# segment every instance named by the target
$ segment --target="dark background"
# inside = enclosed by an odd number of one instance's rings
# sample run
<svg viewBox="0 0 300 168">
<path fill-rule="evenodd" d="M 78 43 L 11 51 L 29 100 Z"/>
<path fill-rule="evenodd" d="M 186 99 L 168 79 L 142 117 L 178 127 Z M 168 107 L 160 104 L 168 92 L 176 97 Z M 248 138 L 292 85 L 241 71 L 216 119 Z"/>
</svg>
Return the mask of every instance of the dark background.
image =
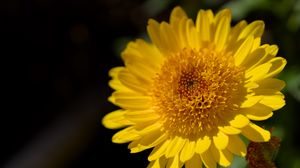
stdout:
<svg viewBox="0 0 300 168">
<path fill-rule="evenodd" d="M 64 167 L 69 168 L 118 167 L 122 166 L 139 167 L 146 167 L 148 151 L 137 154 L 130 154 L 126 144 L 120 145 L 111 143 L 111 137 L 117 131 L 105 129 L 101 124 L 102 117 L 109 112 L 119 108 L 107 102 L 107 98 L 112 91 L 107 84 L 109 78 L 107 74 L 111 67 L 123 65 L 119 55 L 128 41 L 140 37 L 144 38 L 148 18 L 152 17 L 160 21 L 167 20 L 172 8 L 177 5 L 182 5 L 189 15 L 194 17 L 199 8 L 211 8 L 215 11 L 221 7 L 230 7 L 233 11 L 233 23 L 241 19 L 245 19 L 249 22 L 254 20 L 263 19 L 266 24 L 266 31 L 264 35 L 264 42 L 278 44 L 280 49 L 280 55 L 287 59 L 288 65 L 280 77 L 286 81 L 288 85 L 284 91 L 286 95 L 287 105 L 281 110 L 275 113 L 274 117 L 265 125 L 276 126 L 275 133 L 283 139 L 282 146 L 278 154 L 276 161 L 280 167 L 300 167 L 299 137 L 300 129 L 298 122 L 299 117 L 300 93 L 299 59 L 300 37 L 299 29 L 300 9 L 295 7 L 300 2 L 292 0 L 283 1 L 259 0 L 254 6 L 249 0 L 237 1 L 185 1 L 135 0 L 128 1 L 118 0 L 100 0 L 96 1 L 72 0 L 33 0 L 29 1 L 13 0 L 5 0 L 0 2 L 1 16 L 0 28 L 1 52 L 2 86 L 1 133 L 1 152 L 0 165 L 9 168 L 57 168 Z"/>
</svg>

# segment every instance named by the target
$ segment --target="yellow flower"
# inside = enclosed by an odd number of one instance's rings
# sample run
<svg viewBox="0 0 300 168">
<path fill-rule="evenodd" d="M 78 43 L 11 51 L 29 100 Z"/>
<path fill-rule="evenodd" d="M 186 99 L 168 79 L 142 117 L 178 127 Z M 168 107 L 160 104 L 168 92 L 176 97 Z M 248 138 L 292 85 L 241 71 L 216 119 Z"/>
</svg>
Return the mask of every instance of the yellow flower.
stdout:
<svg viewBox="0 0 300 168">
<path fill-rule="evenodd" d="M 264 142 L 270 140 L 270 133 L 249 120 L 266 120 L 273 115 L 273 111 L 279 109 L 285 105 L 284 96 L 280 91 L 285 85 L 283 81 L 273 78 L 285 67 L 286 61 L 283 57 L 275 57 L 279 48 L 275 45 L 261 44 L 261 38 L 264 28 L 264 21 L 256 21 L 248 24 L 243 20 L 233 27 L 230 26 L 231 18 L 231 10 L 225 9 L 214 15 L 211 10 L 199 10 L 195 23 L 186 14 L 180 7 L 175 7 L 171 14 L 169 23 L 165 22 L 159 23 L 154 20 L 150 19 L 147 28 L 152 43 L 148 43 L 140 39 L 129 43 L 127 47 L 121 54 L 126 66 L 113 68 L 109 73 L 112 78 L 109 84 L 115 91 L 109 98 L 110 102 L 122 108 L 108 114 L 103 119 L 104 126 L 113 129 L 127 127 L 114 135 L 112 139 L 113 143 L 126 143 L 130 141 L 129 148 L 133 154 L 150 148 L 154 148 L 148 158 L 150 162 L 149 167 L 167 167 L 176 168 L 184 165 L 188 168 L 193 167 L 202 167 L 202 163 L 209 168 L 214 168 L 219 164 L 226 167 L 231 164 L 233 155 L 246 156 L 246 146 L 240 138 L 240 134 L 255 142 Z"/>
</svg>

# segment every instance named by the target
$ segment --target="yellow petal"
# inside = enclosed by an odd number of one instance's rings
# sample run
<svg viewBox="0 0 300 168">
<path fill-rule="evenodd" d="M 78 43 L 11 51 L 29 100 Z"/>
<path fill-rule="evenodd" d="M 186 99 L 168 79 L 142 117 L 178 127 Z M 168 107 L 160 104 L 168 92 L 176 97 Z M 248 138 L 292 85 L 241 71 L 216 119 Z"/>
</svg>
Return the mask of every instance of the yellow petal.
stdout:
<svg viewBox="0 0 300 168">
<path fill-rule="evenodd" d="M 238 40 L 241 39 L 248 37 L 248 36 L 261 37 L 263 33 L 264 29 L 264 22 L 262 21 L 255 21 L 251 23 L 246 27 L 245 27 L 241 33 L 238 38 Z"/>
<path fill-rule="evenodd" d="M 231 135 L 239 134 L 241 131 L 238 129 L 234 127 L 230 126 L 220 126 L 218 127 L 219 129 L 220 130 L 226 134 Z"/>
<path fill-rule="evenodd" d="M 112 137 L 112 141 L 115 143 L 126 143 L 131 141 L 136 140 L 140 138 L 140 134 L 136 131 L 134 126 L 132 126 L 127 128 L 126 128 L 118 132 Z"/>
<path fill-rule="evenodd" d="M 184 163 L 185 162 L 188 160 L 190 160 L 193 156 L 195 152 L 196 142 L 197 141 L 192 141 L 186 140 L 186 142 L 180 154 L 180 161 Z"/>
<path fill-rule="evenodd" d="M 167 168 L 179 168 L 179 157 L 180 156 L 176 155 L 172 158 L 168 159 L 168 161 L 166 167 Z"/>
<path fill-rule="evenodd" d="M 264 142 L 269 141 L 270 137 L 270 132 L 254 124 L 250 123 L 246 126 L 247 127 L 242 128 L 242 134 L 250 140 L 256 142 Z"/>
<path fill-rule="evenodd" d="M 262 47 L 260 47 L 255 50 L 249 53 L 249 57 L 248 55 L 241 64 L 240 66 L 245 67 L 248 71 L 252 69 L 255 65 L 256 67 L 260 59 L 267 56 L 269 54 L 266 51 L 266 49 Z"/>
<path fill-rule="evenodd" d="M 150 162 L 150 164 L 146 167 L 149 168 L 165 168 L 166 165 L 168 160 L 166 158 L 162 157 L 160 157 L 160 158 L 154 161 Z"/>
<path fill-rule="evenodd" d="M 131 153 L 135 153 L 140 152 L 146 149 L 152 148 L 152 147 L 156 146 L 162 142 L 166 140 L 167 137 L 166 134 L 162 133 L 162 132 L 158 130 L 156 131 L 155 131 L 150 134 L 146 135 L 140 139 L 135 141 L 131 142 L 128 147 L 131 151 Z"/>
<path fill-rule="evenodd" d="M 201 40 L 206 42 L 211 41 L 211 30 L 210 26 L 212 22 L 213 18 L 213 15 L 211 10 L 203 11 L 205 10 L 200 10 L 198 13 L 196 21 L 196 26 L 197 30 L 200 34 Z"/>
<path fill-rule="evenodd" d="M 157 160 L 150 162 L 147 167 L 148 168 L 160 168 L 159 165 L 159 161 Z"/>
<path fill-rule="evenodd" d="M 145 124 L 135 125 L 122 130 L 117 133 L 113 136 L 112 141 L 115 143 L 124 143 L 135 140 L 139 139 L 144 136 L 150 133 L 157 131 L 161 128 L 161 123 L 155 122 L 157 123 L 149 124 L 151 125 Z"/>
<path fill-rule="evenodd" d="M 247 117 L 252 120 L 258 120 L 256 121 L 265 120 L 269 118 L 273 115 L 272 108 L 269 107 L 260 103 L 258 103 L 253 106 L 249 108 L 244 108 L 240 109 L 240 113 L 244 114 Z"/>
<path fill-rule="evenodd" d="M 262 100 L 260 100 L 260 103 L 270 107 L 274 110 L 277 110 L 281 108 L 285 105 L 284 95 L 281 93 L 279 92 L 273 95 L 268 95 L 268 96 L 266 95 L 262 96 Z"/>
<path fill-rule="evenodd" d="M 109 70 L 109 76 L 113 78 L 117 77 L 119 72 L 124 69 L 126 68 L 124 67 L 115 67 Z"/>
<path fill-rule="evenodd" d="M 243 31 L 246 26 L 247 26 L 247 22 L 244 20 L 242 21 L 241 21 L 233 27 L 232 26 L 231 30 L 229 34 L 229 38 L 228 36 L 229 40 L 233 43 L 231 44 L 236 44 L 234 43 L 233 42 L 233 41 L 237 41 L 237 39 L 241 31 Z"/>
<path fill-rule="evenodd" d="M 242 140 L 241 140 L 239 136 L 235 135 L 230 135 L 229 138 L 229 142 L 228 147 L 227 149 L 234 154 L 241 156 L 243 156 L 243 158 L 246 154 L 247 150 L 246 146 Z"/>
<path fill-rule="evenodd" d="M 247 88 L 247 92 L 250 93 L 254 92 L 253 91 L 253 89 L 260 87 L 259 86 L 256 82 L 253 82 L 248 80 L 247 83 L 244 84 L 244 87 Z"/>
<path fill-rule="evenodd" d="M 207 168 L 216 168 L 217 166 L 216 162 L 213 158 L 212 155 L 211 150 L 208 150 L 203 153 L 201 154 L 200 155 L 203 162 L 206 167 Z"/>
<path fill-rule="evenodd" d="M 271 62 L 272 66 L 269 71 L 265 77 L 266 78 L 270 78 L 275 76 L 281 72 L 285 66 L 287 62 L 284 58 L 280 57 L 275 57 L 277 58 L 272 58 L 274 59 L 270 60 L 270 64 Z"/>
<path fill-rule="evenodd" d="M 248 78 L 253 81 L 258 81 L 264 79 L 273 77 L 282 71 L 286 64 L 286 60 L 284 58 L 280 57 L 278 57 L 271 59 L 269 62 L 262 64 L 254 68 L 249 71 L 246 71 L 245 77 Z"/>
<path fill-rule="evenodd" d="M 275 95 L 282 96 L 283 99 L 284 96 L 280 91 L 272 89 L 269 89 L 272 87 L 268 88 L 263 88 L 257 87 L 259 88 L 252 89 L 251 92 L 252 92 L 256 95 L 258 95 L 262 97 L 262 100 L 264 96 L 271 96 Z"/>
<path fill-rule="evenodd" d="M 125 109 L 140 110 L 142 110 L 150 108 L 151 97 L 147 96 L 142 96 L 136 93 L 132 92 L 119 92 L 117 91 L 113 93 L 112 96 L 114 98 L 114 102 L 113 103 Z"/>
<path fill-rule="evenodd" d="M 152 121 L 154 121 L 160 118 L 160 115 L 153 110 L 152 109 L 148 109 L 146 110 L 140 111 L 134 110 L 130 110 L 126 111 L 126 113 L 124 114 L 127 120 L 128 120 L 135 123 L 142 123 Z"/>
<path fill-rule="evenodd" d="M 134 64 L 137 62 L 139 62 L 145 66 L 149 69 L 154 69 L 154 71 L 158 70 L 160 67 L 160 66 L 164 60 L 164 58 L 156 47 L 152 44 L 150 44 L 141 39 L 137 39 L 136 41 L 132 42 L 129 43 L 126 48 L 122 53 L 122 59 L 124 60 L 125 64 L 133 63 Z"/>
<path fill-rule="evenodd" d="M 174 32 L 177 37 L 178 41 L 178 45 L 180 46 L 180 50 L 181 49 L 187 46 L 186 39 L 186 33 L 185 29 L 186 25 L 186 20 L 188 20 L 188 18 L 185 12 L 181 7 L 177 6 L 172 10 L 170 18 L 170 24 Z"/>
<path fill-rule="evenodd" d="M 200 156 L 198 154 L 194 154 L 196 155 L 193 155 L 193 157 L 185 163 L 185 168 L 202 168 L 202 162 Z"/>
<path fill-rule="evenodd" d="M 120 80 L 115 78 L 115 79 L 110 80 L 109 83 L 108 83 L 111 88 L 118 91 L 132 91 L 132 90 L 123 85 L 120 81 Z"/>
<path fill-rule="evenodd" d="M 254 37 L 253 45 L 251 50 L 250 53 L 254 51 L 260 47 L 261 43 L 261 37 L 256 37 L 255 39 Z"/>
<path fill-rule="evenodd" d="M 148 157 L 148 160 L 151 161 L 156 160 L 165 154 L 165 152 L 168 147 L 170 143 L 170 140 L 166 140 L 166 141 L 155 147 L 152 151 Z"/>
<path fill-rule="evenodd" d="M 216 45 L 216 50 L 219 51 L 223 49 L 225 44 L 226 44 L 228 35 L 230 31 L 230 28 L 231 14 L 230 10 L 223 10 L 223 12 L 222 17 L 221 17 L 219 22 L 217 22 L 215 35 L 214 40 L 214 41 Z M 218 14 L 221 13 L 220 11 Z M 218 16 L 217 14 L 216 18 Z"/>
<path fill-rule="evenodd" d="M 200 154 L 206 151 L 207 151 L 211 144 L 211 139 L 207 136 L 202 137 L 204 138 L 200 138 L 197 140 L 196 149 L 195 148 L 196 152 Z"/>
<path fill-rule="evenodd" d="M 148 64 L 151 64 L 153 67 L 160 68 L 160 67 L 163 62 L 165 58 L 159 51 L 155 45 L 153 44 L 148 44 L 150 43 L 143 41 L 145 40 L 138 39 L 137 41 L 136 39 L 137 47 L 137 51 L 138 49 L 140 53 Z"/>
<path fill-rule="evenodd" d="M 133 123 L 127 120 L 124 116 L 125 113 L 124 110 L 117 110 L 107 114 L 102 120 L 102 124 L 107 128 L 112 129 L 116 129 L 124 127 L 129 125 L 133 125 Z"/>
<path fill-rule="evenodd" d="M 243 115 L 239 114 L 237 114 L 230 122 L 229 120 L 230 125 L 231 125 L 237 128 L 242 128 L 248 125 L 249 123 L 249 119 Z"/>
<path fill-rule="evenodd" d="M 278 51 L 278 46 L 274 45 L 271 45 L 265 44 L 259 47 L 251 53 L 243 63 L 243 66 L 247 68 L 247 72 L 248 71 L 262 64 L 267 62 L 273 58 L 274 57 L 275 57 Z"/>
<path fill-rule="evenodd" d="M 231 10 L 227 8 L 221 10 L 215 15 L 214 20 L 214 21 L 216 24 L 219 23 L 222 18 L 230 16 L 230 20 L 231 18 Z"/>
<path fill-rule="evenodd" d="M 108 96 L 108 101 L 114 104 L 115 104 L 115 97 L 114 96 L 110 96 L 109 98 Z"/>
<path fill-rule="evenodd" d="M 125 61 L 126 69 L 127 67 L 128 71 L 136 77 L 136 79 L 140 80 L 140 83 L 147 86 L 151 85 L 152 81 L 152 79 L 155 75 L 156 73 L 155 69 L 152 68 L 146 65 L 148 64 L 144 62 L 144 64 L 139 57 L 139 60 L 133 61 L 134 60 L 129 61 Z"/>
<path fill-rule="evenodd" d="M 175 52 L 180 49 L 180 43 L 178 40 L 178 38 L 175 31 L 170 25 L 165 22 L 164 22 L 160 24 L 154 20 L 152 19 L 151 18 L 148 22 L 147 30 L 151 40 L 154 44 L 159 50 L 163 55 L 168 55 L 173 52 Z"/>
<path fill-rule="evenodd" d="M 161 129 L 162 124 L 159 122 L 154 122 L 156 123 L 148 124 L 150 123 L 135 125 L 136 129 L 140 135 L 146 135 L 154 131 L 157 131 Z"/>
<path fill-rule="evenodd" d="M 136 76 L 134 76 L 126 70 L 123 70 L 119 72 L 118 77 L 121 83 L 125 86 L 129 88 L 134 91 L 145 93 L 147 92 L 145 87 L 143 87 L 142 83 L 139 82 L 135 77 Z"/>
<path fill-rule="evenodd" d="M 278 51 L 279 50 L 277 45 L 267 45 L 263 46 L 267 49 L 267 53 L 269 53 L 269 54 L 274 56 L 277 55 Z"/>
<path fill-rule="evenodd" d="M 240 108 L 246 108 L 251 107 L 260 101 L 262 98 L 261 96 L 247 96 L 245 101 L 241 104 Z"/>
<path fill-rule="evenodd" d="M 199 38 L 198 40 L 199 35 L 198 32 L 197 32 L 193 22 L 191 19 L 188 19 L 186 23 L 186 36 L 187 44 L 192 48 L 197 49 L 195 50 L 199 49 L 200 45 L 199 42 L 200 44 Z M 185 45 L 184 47 L 186 47 Z"/>
<path fill-rule="evenodd" d="M 185 12 L 181 7 L 177 6 L 172 10 L 170 17 L 170 24 L 173 25 L 174 23 L 175 22 L 184 18 L 187 18 L 187 16 Z"/>
<path fill-rule="evenodd" d="M 191 30 L 187 30 L 188 27 L 189 29 L 190 19 L 185 18 L 181 18 L 183 19 L 179 20 L 178 24 L 174 25 L 174 30 L 178 37 L 178 40 L 180 44 L 180 48 L 183 48 L 188 46 L 189 44 L 188 39 L 190 35 Z M 193 29 L 195 29 L 194 27 Z"/>
<path fill-rule="evenodd" d="M 242 43 L 234 54 L 235 64 L 237 66 L 241 65 L 241 64 L 246 58 L 248 56 L 253 44 L 253 36 L 248 36 L 250 37 L 247 37 L 243 43 Z"/>
<path fill-rule="evenodd" d="M 215 145 L 218 149 L 225 149 L 227 147 L 228 143 L 228 136 L 222 132 L 220 131 L 216 134 L 218 135 L 213 136 L 213 140 Z"/>
<path fill-rule="evenodd" d="M 157 45 L 158 49 L 163 50 L 162 47 L 163 47 L 162 44 L 160 37 L 160 24 L 156 21 L 152 19 L 149 19 L 147 28 L 148 34 L 151 40 L 155 45 L 156 47 Z"/>
<path fill-rule="evenodd" d="M 114 89 L 116 90 L 129 91 L 130 89 L 123 85 L 119 80 L 118 76 L 119 72 L 125 69 L 125 67 L 114 67 L 116 68 L 112 68 L 109 72 L 109 76 L 112 77 L 112 80 L 109 81 L 109 86 Z"/>
<path fill-rule="evenodd" d="M 221 166 L 228 167 L 230 165 L 233 159 L 233 157 L 231 153 L 227 150 L 226 149 L 222 150 L 217 149 L 216 147 L 212 145 L 212 147 L 210 148 L 212 155 L 215 161 L 216 160 Z"/>
<path fill-rule="evenodd" d="M 178 136 L 176 136 L 176 137 L 172 139 L 169 145 L 167 150 L 166 151 L 165 157 L 166 156 L 168 158 L 174 157 L 175 155 L 179 155 L 179 153 L 185 144 L 186 140 Z"/>
<path fill-rule="evenodd" d="M 281 80 L 274 78 L 269 78 L 259 81 L 255 82 L 259 85 L 259 88 L 266 88 L 280 91 L 281 90 L 285 87 L 285 82 L 282 80 Z"/>
<path fill-rule="evenodd" d="M 249 71 L 248 72 L 247 70 L 245 75 L 246 79 L 253 81 L 258 81 L 263 79 L 266 78 L 266 75 L 272 66 L 272 64 L 270 63 L 267 63 L 260 65 L 254 68 Z"/>
<path fill-rule="evenodd" d="M 164 47 L 163 50 L 167 51 L 169 53 L 174 53 L 178 52 L 181 48 L 179 44 L 177 36 L 174 31 L 172 27 L 168 24 L 166 22 L 162 22 L 160 25 L 160 29 L 161 33 L 160 32 L 161 43 Z"/>
</svg>

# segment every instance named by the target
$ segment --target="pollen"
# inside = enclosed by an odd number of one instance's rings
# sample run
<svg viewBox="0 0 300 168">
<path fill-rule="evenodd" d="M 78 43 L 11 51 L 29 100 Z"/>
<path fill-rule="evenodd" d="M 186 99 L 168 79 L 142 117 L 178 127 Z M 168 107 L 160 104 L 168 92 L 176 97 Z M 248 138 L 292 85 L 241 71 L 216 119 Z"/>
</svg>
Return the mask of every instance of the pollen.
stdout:
<svg viewBox="0 0 300 168">
<path fill-rule="evenodd" d="M 154 85 L 152 93 L 153 101 L 153 105 L 156 110 L 161 116 L 161 120 L 163 123 L 163 130 L 167 132 L 170 135 L 177 135 L 190 138 L 202 136 L 201 133 L 205 132 L 205 133 L 216 130 L 216 126 L 222 121 L 222 116 L 236 109 L 239 103 L 237 97 L 243 88 L 244 78 L 244 71 L 242 68 L 235 66 L 233 57 L 228 53 L 216 52 L 211 49 L 206 48 L 199 50 L 183 48 L 179 53 L 169 56 L 163 64 L 160 71 L 157 74 L 154 80 Z"/>
</svg>

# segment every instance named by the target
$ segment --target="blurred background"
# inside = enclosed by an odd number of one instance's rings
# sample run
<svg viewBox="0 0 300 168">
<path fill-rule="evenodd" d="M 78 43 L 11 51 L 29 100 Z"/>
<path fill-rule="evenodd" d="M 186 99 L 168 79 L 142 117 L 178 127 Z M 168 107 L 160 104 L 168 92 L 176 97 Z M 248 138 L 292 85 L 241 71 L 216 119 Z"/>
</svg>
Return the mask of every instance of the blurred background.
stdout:
<svg viewBox="0 0 300 168">
<path fill-rule="evenodd" d="M 261 123 L 268 128 L 275 127 L 273 134 L 283 139 L 275 161 L 278 167 L 291 168 L 300 168 L 300 127 L 299 123 L 300 95 L 300 0 L 194 0 L 100 0 L 0 0 L 0 24 L 2 89 L 1 130 L 1 150 L 0 167 L 11 168 L 71 168 L 122 167 L 144 167 L 148 164 L 147 157 L 150 151 L 134 154 L 130 154 L 126 144 L 112 144 L 111 137 L 117 131 L 105 129 L 101 124 L 102 117 L 109 112 L 119 108 L 107 102 L 107 98 L 112 91 L 107 84 L 109 79 L 108 74 L 109 69 L 123 64 L 120 58 L 120 53 L 125 47 L 127 42 L 139 38 L 148 38 L 145 32 L 148 18 L 154 18 L 159 21 L 168 20 L 170 12 L 176 5 L 182 6 L 191 17 L 195 18 L 197 12 L 200 8 L 218 10 L 225 7 L 231 8 L 233 15 L 233 25 L 244 18 L 248 23 L 255 20 L 265 20 L 266 28 L 263 38 L 263 43 L 277 44 L 280 48 L 279 55 L 287 59 L 288 63 L 285 69 L 279 77 L 287 82 L 284 92 L 286 96 L 286 106 L 275 114 L 270 120 Z M 237 157 L 232 167 L 241 168 L 245 166 L 245 161 Z"/>
</svg>

